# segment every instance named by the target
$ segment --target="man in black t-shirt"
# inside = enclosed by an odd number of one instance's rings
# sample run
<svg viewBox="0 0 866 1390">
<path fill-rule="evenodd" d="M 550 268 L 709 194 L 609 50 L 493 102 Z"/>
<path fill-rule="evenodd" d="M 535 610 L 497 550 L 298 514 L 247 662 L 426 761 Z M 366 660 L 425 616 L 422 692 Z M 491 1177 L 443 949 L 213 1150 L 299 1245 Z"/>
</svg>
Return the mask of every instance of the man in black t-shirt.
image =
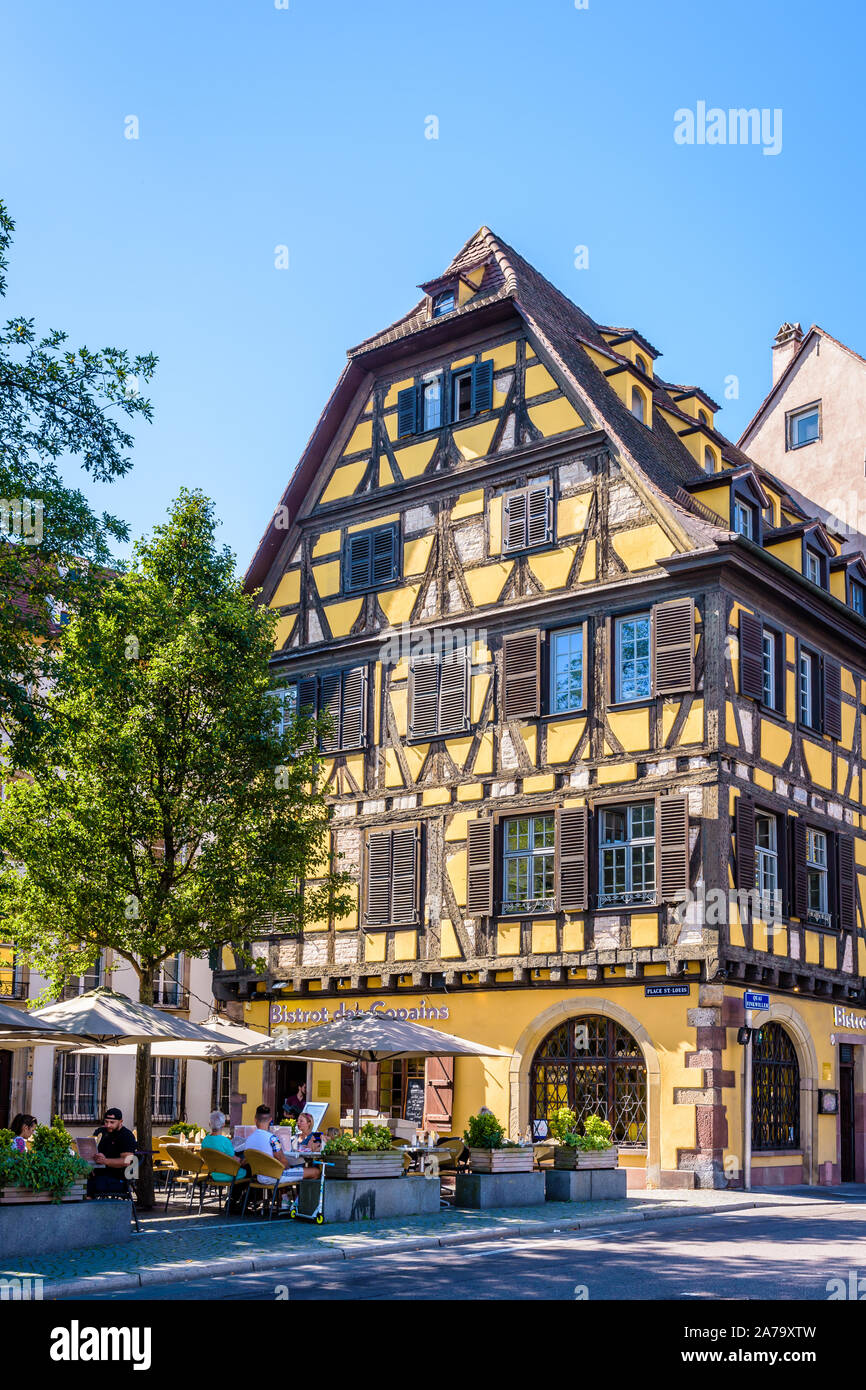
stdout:
<svg viewBox="0 0 866 1390">
<path fill-rule="evenodd" d="M 95 1132 L 100 1135 L 95 1162 L 96 1166 L 88 1181 L 87 1188 L 88 1196 L 97 1196 L 104 1193 L 122 1192 L 127 1190 L 124 1173 L 134 1155 L 136 1142 L 133 1133 L 123 1125 L 122 1111 L 116 1107 L 106 1110 L 102 1127 Z"/>
</svg>

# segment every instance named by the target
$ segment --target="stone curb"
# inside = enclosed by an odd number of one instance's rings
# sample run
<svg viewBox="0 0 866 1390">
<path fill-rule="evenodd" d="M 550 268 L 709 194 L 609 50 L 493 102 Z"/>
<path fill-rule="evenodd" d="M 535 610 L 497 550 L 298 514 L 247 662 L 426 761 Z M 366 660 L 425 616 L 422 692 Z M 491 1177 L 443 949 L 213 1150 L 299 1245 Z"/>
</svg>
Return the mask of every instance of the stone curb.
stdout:
<svg viewBox="0 0 866 1390">
<path fill-rule="evenodd" d="M 573 1219 L 541 1220 L 512 1227 L 495 1227 L 393 1240 L 377 1240 L 358 1246 L 330 1246 L 309 1254 L 291 1250 L 265 1255 L 226 1259 L 147 1270 L 137 1274 L 93 1276 L 44 1285 L 44 1298 L 49 1299 L 85 1297 L 94 1293 L 136 1291 L 141 1288 L 237 1273 L 263 1272 L 288 1265 L 295 1269 L 346 1259 L 355 1259 L 425 1249 L 430 1249 L 524 1236 L 562 1233 L 639 1223 L 659 1218 L 712 1215 L 755 1208 L 763 1204 L 755 1200 L 738 1203 L 710 1204 L 698 1207 L 685 1203 L 632 1212 L 612 1213 Z"/>
</svg>

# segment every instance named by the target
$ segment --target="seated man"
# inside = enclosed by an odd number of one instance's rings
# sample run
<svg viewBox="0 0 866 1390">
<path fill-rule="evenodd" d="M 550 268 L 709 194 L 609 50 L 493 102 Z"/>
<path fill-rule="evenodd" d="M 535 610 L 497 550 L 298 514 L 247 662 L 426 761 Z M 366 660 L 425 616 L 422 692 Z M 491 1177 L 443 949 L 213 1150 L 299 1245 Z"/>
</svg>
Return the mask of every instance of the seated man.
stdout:
<svg viewBox="0 0 866 1390">
<path fill-rule="evenodd" d="M 261 1105 L 257 1108 L 255 1115 L 256 1129 L 245 1139 L 244 1152 L 248 1167 L 255 1176 L 255 1163 L 251 1153 L 258 1152 L 270 1155 L 285 1169 L 293 1168 L 292 1174 L 287 1174 L 279 1179 L 279 1185 L 300 1181 L 302 1177 L 318 1177 L 318 1168 L 304 1165 L 304 1159 L 297 1153 L 283 1154 L 279 1140 L 268 1131 L 271 1120 L 271 1112 L 269 1106 Z M 272 1186 L 277 1180 L 263 1175 L 261 1182 L 267 1186 Z"/>
<path fill-rule="evenodd" d="M 107 1194 L 123 1193 L 127 1190 L 125 1172 L 135 1154 L 136 1140 L 131 1131 L 123 1125 L 122 1111 L 117 1107 L 106 1110 L 102 1128 L 96 1131 L 100 1136 L 94 1161 L 95 1167 L 87 1181 L 87 1196 L 92 1197 Z"/>
</svg>

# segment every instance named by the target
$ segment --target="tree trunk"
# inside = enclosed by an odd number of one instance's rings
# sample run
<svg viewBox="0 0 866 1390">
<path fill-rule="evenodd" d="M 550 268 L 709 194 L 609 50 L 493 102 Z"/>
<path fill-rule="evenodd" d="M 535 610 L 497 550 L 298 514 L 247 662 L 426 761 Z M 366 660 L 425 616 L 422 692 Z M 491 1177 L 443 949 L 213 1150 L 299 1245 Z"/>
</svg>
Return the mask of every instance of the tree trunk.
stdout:
<svg viewBox="0 0 866 1390">
<path fill-rule="evenodd" d="M 154 1186 L 152 1152 L 152 1099 L 151 1046 L 149 1042 L 137 1046 L 135 1089 L 135 1120 L 137 1136 L 137 1146 L 140 1153 L 137 1189 L 139 1207 L 145 1211 L 154 1207 Z M 154 996 L 154 970 L 142 968 L 140 979 L 139 999 L 142 1004 L 152 1005 Z"/>
</svg>

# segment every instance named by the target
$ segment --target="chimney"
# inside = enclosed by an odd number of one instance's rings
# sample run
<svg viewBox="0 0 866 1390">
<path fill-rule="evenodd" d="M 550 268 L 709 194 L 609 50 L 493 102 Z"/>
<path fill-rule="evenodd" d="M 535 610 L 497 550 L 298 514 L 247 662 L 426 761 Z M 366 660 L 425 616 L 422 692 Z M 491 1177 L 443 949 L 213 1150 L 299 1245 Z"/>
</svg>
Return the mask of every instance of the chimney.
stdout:
<svg viewBox="0 0 866 1390">
<path fill-rule="evenodd" d="M 774 340 L 772 351 L 772 381 L 774 386 L 798 352 L 803 338 L 802 328 L 799 323 L 793 324 L 785 322 L 780 328 Z"/>
</svg>

